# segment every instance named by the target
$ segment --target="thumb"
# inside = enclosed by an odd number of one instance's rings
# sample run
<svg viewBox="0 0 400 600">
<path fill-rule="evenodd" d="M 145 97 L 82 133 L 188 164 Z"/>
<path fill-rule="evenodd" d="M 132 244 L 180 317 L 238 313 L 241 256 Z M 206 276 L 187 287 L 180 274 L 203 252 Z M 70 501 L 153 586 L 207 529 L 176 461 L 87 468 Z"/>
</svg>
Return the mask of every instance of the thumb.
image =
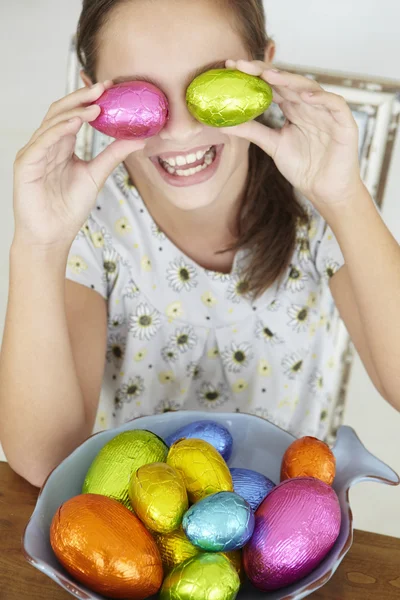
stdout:
<svg viewBox="0 0 400 600">
<path fill-rule="evenodd" d="M 107 179 L 117 166 L 127 158 L 131 154 L 144 148 L 147 140 L 117 140 L 113 142 L 94 159 L 88 163 L 88 168 L 91 175 L 98 188 L 101 189 Z"/>
<path fill-rule="evenodd" d="M 270 128 L 265 125 L 254 120 L 235 126 L 221 128 L 220 130 L 228 135 L 232 135 L 246 139 L 260 147 L 265 152 L 274 159 L 279 143 L 280 135 L 279 131 Z"/>
</svg>

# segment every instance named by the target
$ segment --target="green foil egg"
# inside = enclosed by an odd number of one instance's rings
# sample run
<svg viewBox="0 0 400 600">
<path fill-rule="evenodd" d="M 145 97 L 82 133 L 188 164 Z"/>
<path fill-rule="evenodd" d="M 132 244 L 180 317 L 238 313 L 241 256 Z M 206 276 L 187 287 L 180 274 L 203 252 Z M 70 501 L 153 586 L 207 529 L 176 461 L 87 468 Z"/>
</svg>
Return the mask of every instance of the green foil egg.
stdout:
<svg viewBox="0 0 400 600">
<path fill-rule="evenodd" d="M 272 102 L 273 94 L 272 89 L 265 81 L 258 77 L 250 75 L 234 69 L 215 69 L 206 72 L 194 79 L 187 89 L 186 99 L 189 110 L 194 117 L 203 124 L 215 127 L 226 127 L 238 125 L 256 118 L 266 111 Z"/>
<path fill-rule="evenodd" d="M 173 570 L 165 579 L 160 594 L 160 600 L 234 600 L 240 588 L 240 579 L 238 573 L 227 558 L 220 554 L 204 553 L 194 557 L 190 558 Z"/>
<path fill-rule="evenodd" d="M 159 533 L 170 533 L 180 526 L 184 514 L 188 508 L 188 498 L 184 482 L 180 474 L 170 466 L 164 463 L 153 463 L 141 467 L 132 474 L 129 489 L 130 501 L 135 513 L 141 520 L 147 528 Z"/>
<path fill-rule="evenodd" d="M 151 432 L 143 430 L 134 430 L 119 434 L 105 445 L 95 458 L 87 472 L 81 493 L 100 494 L 115 499 L 131 510 L 132 509 L 129 497 L 129 485 L 132 474 L 139 468 L 150 463 L 163 462 L 167 459 L 168 448 L 162 439 Z"/>
</svg>

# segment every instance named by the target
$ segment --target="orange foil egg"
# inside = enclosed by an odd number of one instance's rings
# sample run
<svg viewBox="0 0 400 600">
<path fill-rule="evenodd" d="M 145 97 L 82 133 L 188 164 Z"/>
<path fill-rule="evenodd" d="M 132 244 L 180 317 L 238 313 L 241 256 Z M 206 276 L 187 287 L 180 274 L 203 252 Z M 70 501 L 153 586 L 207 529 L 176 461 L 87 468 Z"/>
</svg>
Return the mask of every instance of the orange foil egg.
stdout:
<svg viewBox="0 0 400 600">
<path fill-rule="evenodd" d="M 314 437 L 307 436 L 299 439 L 292 443 L 285 452 L 282 462 L 281 469 L 281 481 L 297 477 L 313 477 L 331 485 L 334 480 L 336 469 L 336 460 L 334 455 L 327 444 Z"/>
<path fill-rule="evenodd" d="M 74 578 L 92 590 L 107 597 L 142 600 L 158 592 L 162 584 L 163 574 L 161 559 L 156 543 L 139 519 L 117 501 L 104 496 L 92 494 L 83 494 L 70 499 L 61 506 L 53 518 L 50 531 L 50 542 L 57 559 Z"/>
</svg>

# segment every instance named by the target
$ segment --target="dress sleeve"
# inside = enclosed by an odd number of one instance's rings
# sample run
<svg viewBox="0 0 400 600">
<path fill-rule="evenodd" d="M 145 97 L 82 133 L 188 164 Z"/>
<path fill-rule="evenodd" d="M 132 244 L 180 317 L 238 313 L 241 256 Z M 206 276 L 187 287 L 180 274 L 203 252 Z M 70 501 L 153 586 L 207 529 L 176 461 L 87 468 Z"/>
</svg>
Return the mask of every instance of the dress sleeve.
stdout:
<svg viewBox="0 0 400 600">
<path fill-rule="evenodd" d="M 75 282 L 86 286 L 100 293 L 103 298 L 108 299 L 109 294 L 108 285 L 104 264 L 104 256 L 105 234 L 91 216 L 82 228 L 72 244 L 69 254 L 66 271 L 66 278 Z"/>
</svg>

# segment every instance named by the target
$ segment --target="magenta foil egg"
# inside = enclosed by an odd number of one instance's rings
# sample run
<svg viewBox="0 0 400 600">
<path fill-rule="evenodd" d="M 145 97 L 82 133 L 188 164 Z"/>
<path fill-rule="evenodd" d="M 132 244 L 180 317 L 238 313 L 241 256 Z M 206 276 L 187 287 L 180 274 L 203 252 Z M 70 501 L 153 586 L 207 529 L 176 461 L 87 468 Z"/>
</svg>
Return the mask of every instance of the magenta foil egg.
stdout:
<svg viewBox="0 0 400 600">
<path fill-rule="evenodd" d="M 332 487 L 319 480 L 312 478 L 296 478 L 282 482 L 265 499 L 257 511 L 254 533 L 243 554 L 245 572 L 254 586 L 263 591 L 269 591 L 290 585 L 308 575 L 323 560 L 334 544 L 339 534 L 341 522 L 341 513 L 338 498 Z"/>
<path fill-rule="evenodd" d="M 94 103 L 101 107 L 100 116 L 89 124 L 95 129 L 113 138 L 128 140 L 135 139 L 144 139 L 158 134 L 165 125 L 168 118 L 168 101 L 162 91 L 150 83 L 139 81 L 121 83 L 110 88 Z"/>
</svg>

